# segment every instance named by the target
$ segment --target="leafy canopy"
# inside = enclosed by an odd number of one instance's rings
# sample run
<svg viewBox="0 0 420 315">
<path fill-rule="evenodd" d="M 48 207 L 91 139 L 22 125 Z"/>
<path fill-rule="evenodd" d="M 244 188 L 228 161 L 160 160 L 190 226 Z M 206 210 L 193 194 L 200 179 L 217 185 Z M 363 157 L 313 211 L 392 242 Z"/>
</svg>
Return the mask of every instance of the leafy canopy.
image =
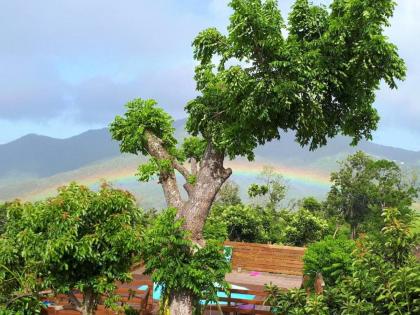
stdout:
<svg viewBox="0 0 420 315">
<path fill-rule="evenodd" d="M 310 4 L 307 0 L 296 0 L 286 26 L 275 0 L 233 0 L 229 2 L 233 10 L 226 36 L 213 27 L 202 31 L 193 42 L 195 60 L 199 61 L 196 71 L 197 90 L 202 93 L 186 106 L 189 117 L 186 128 L 194 135 L 200 134 L 232 158 L 241 155 L 253 159 L 255 146 L 280 137 L 280 131 L 296 130 L 296 140 L 302 145 L 310 145 L 311 150 L 327 143 L 327 139 L 340 133 L 353 137 L 353 144 L 363 137 L 369 138 L 379 119 L 376 110 L 372 107 L 379 84 L 383 79 L 392 88 L 396 87 L 395 79 L 404 79 L 405 67 L 403 60 L 398 56 L 396 46 L 388 42 L 383 33 L 396 3 L 391 0 L 376 1 L 356 0 L 350 1 L 334 0 L 330 9 Z M 284 36 L 286 30 L 289 36 Z"/>
<path fill-rule="evenodd" d="M 413 212 L 410 207 L 417 196 L 418 196 L 419 188 L 417 184 L 407 179 L 400 168 L 395 162 L 384 160 L 375 160 L 361 151 L 359 151 L 342 162 L 340 170 L 331 174 L 331 180 L 333 184 L 329 193 L 327 202 L 329 206 L 338 210 L 343 216 L 346 221 L 355 229 L 362 223 L 367 222 L 375 229 L 375 225 L 382 227 L 382 220 L 380 216 L 383 208 L 388 207 L 395 207 L 399 209 L 404 216 L 410 217 Z M 378 231 L 381 228 L 376 227 Z"/>
<path fill-rule="evenodd" d="M 25 277 L 32 276 L 37 279 L 42 279 L 42 286 L 67 294 L 71 289 L 78 289 L 92 297 L 93 301 L 87 301 L 93 308 L 99 295 L 112 292 L 115 287 L 115 281 L 127 281 L 130 277 L 129 272 L 135 257 L 139 253 L 140 235 L 138 224 L 141 212 L 137 207 L 133 196 L 127 192 L 115 189 L 104 184 L 98 192 L 94 192 L 85 187 L 74 184 L 59 189 L 58 195 L 47 200 L 34 203 L 24 203 L 16 202 L 8 206 L 8 221 L 4 235 L 0 240 L 0 264 L 18 272 L 26 272 Z M 0 283 L 7 283 L 13 275 L 3 269 L 0 273 Z"/>
<path fill-rule="evenodd" d="M 120 141 L 120 148 L 122 152 L 136 154 L 140 152 L 144 155 L 148 155 L 147 146 L 146 131 L 152 132 L 156 136 L 161 139 L 165 148 L 171 150 L 175 148 L 177 141 L 173 136 L 174 130 L 172 125 L 173 119 L 162 109 L 157 107 L 157 102 L 153 100 L 134 99 L 126 104 L 127 110 L 123 117 L 117 116 L 114 121 L 109 127 L 114 139 Z"/>
</svg>

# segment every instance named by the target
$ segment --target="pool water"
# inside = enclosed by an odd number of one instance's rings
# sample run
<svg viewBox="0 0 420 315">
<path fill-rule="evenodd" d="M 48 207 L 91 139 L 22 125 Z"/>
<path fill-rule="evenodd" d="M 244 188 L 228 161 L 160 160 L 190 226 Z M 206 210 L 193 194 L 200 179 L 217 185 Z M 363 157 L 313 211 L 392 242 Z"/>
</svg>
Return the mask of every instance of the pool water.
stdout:
<svg viewBox="0 0 420 315">
<path fill-rule="evenodd" d="M 247 294 L 235 293 L 231 293 L 231 298 L 243 299 L 248 300 L 253 300 L 255 297 L 255 295 Z M 156 300 L 160 300 L 162 287 L 155 284 L 154 286 L 153 295 L 153 299 Z M 232 289 L 245 290 L 247 290 L 247 288 L 238 286 L 236 285 L 232 285 Z M 217 295 L 218 297 L 222 297 L 226 298 L 227 296 L 225 292 L 218 292 Z M 147 285 L 144 285 L 137 288 L 140 290 L 145 290 L 147 289 Z M 224 304 L 227 302 L 220 302 L 220 304 Z"/>
</svg>

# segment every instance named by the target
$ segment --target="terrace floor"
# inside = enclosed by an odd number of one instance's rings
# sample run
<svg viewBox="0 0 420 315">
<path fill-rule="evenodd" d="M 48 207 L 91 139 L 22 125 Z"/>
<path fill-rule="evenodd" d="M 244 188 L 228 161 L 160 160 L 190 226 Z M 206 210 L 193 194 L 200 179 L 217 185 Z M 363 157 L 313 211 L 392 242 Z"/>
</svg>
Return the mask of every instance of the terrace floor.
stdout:
<svg viewBox="0 0 420 315">
<path fill-rule="evenodd" d="M 276 285 L 280 288 L 286 289 L 299 288 L 302 283 L 302 276 L 287 275 L 283 274 L 278 274 L 263 272 L 255 272 L 244 270 L 240 272 L 233 270 L 232 272 L 226 275 L 226 279 L 229 283 L 241 286 L 251 290 L 256 290 L 261 291 L 264 289 L 264 285 L 271 283 Z M 143 266 L 133 270 L 133 279 L 139 281 L 146 283 L 151 283 L 150 277 L 143 274 L 144 270 Z M 150 314 L 158 314 L 159 306 L 157 301 L 150 300 L 153 306 Z M 206 311 L 205 315 L 214 313 L 214 311 Z"/>
<path fill-rule="evenodd" d="M 278 286 L 280 288 L 286 289 L 299 288 L 302 283 L 302 276 L 289 275 L 283 274 L 278 274 L 263 272 L 255 272 L 244 270 L 240 272 L 234 270 L 225 276 L 228 283 L 246 287 L 250 289 L 257 290 L 263 289 L 265 284 L 271 283 Z M 142 279 L 150 281 L 150 277 L 143 275 L 144 268 L 140 267 L 133 271 L 133 275 L 135 275 L 135 279 Z"/>
<path fill-rule="evenodd" d="M 302 283 L 302 276 L 287 275 L 283 274 L 278 274 L 263 272 L 252 272 L 245 270 L 243 270 L 240 272 L 234 270 L 230 273 L 226 275 L 227 282 L 238 285 L 246 287 L 250 289 L 263 289 L 264 285 L 271 283 L 278 286 L 280 288 L 286 289 L 299 288 Z"/>
</svg>

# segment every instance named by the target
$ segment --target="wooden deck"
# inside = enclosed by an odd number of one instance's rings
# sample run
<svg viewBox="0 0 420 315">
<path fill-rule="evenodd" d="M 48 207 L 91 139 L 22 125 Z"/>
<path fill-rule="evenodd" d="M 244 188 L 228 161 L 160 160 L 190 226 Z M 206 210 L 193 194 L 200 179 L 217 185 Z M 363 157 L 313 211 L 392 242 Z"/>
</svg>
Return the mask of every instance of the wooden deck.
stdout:
<svg viewBox="0 0 420 315">
<path fill-rule="evenodd" d="M 302 283 L 302 276 L 279 274 L 270 273 L 262 272 L 256 275 L 255 273 L 248 271 L 233 271 L 226 275 L 226 279 L 229 283 L 247 287 L 247 288 L 258 289 L 263 289 L 265 284 L 271 283 L 278 286 L 279 288 L 286 289 L 300 288 Z"/>
</svg>

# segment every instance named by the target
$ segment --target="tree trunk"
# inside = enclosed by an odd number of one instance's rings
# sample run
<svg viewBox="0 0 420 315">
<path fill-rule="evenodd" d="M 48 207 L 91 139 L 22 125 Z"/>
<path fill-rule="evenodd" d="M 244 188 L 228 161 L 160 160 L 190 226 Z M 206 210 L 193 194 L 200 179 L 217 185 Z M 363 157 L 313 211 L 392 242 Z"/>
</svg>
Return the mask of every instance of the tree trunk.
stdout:
<svg viewBox="0 0 420 315">
<path fill-rule="evenodd" d="M 353 224 L 351 226 L 351 239 L 354 240 L 356 239 L 356 236 L 357 232 L 356 234 L 357 229 L 357 225 Z"/>
<path fill-rule="evenodd" d="M 189 315 L 193 313 L 193 298 L 192 294 L 184 291 L 180 291 L 182 292 L 174 292 L 171 294 L 170 301 L 170 314 L 173 315 Z"/>
<path fill-rule="evenodd" d="M 223 168 L 224 156 L 209 144 L 203 159 L 197 176 L 197 180 L 189 197 L 188 201 L 184 203 L 183 207 L 180 209 L 179 216 L 185 220 L 185 229 L 190 231 L 192 239 L 198 243 L 203 243 L 203 237 L 202 233 L 205 222 L 209 214 L 210 209 L 216 196 L 224 182 L 230 177 L 232 170 Z"/>
<path fill-rule="evenodd" d="M 98 296 L 95 295 L 93 291 L 88 289 L 84 292 L 83 293 L 84 297 L 83 302 L 82 308 L 81 306 L 81 311 L 83 315 L 93 315 L 95 312 L 97 305 L 98 300 Z"/>
<path fill-rule="evenodd" d="M 196 163 L 192 161 L 192 171 L 191 173 L 183 166 L 171 157 L 164 147 L 161 140 L 151 133 L 149 131 L 146 135 L 148 140 L 148 150 L 151 155 L 160 160 L 168 160 L 172 161 L 172 166 L 188 181 L 190 174 L 196 175 L 196 180 L 194 184 L 188 183 L 184 186 L 188 195 L 188 200 L 184 201 L 181 197 L 178 187 L 174 170 L 162 170 L 159 177 L 168 206 L 177 208 L 178 212 L 178 217 L 184 219 L 184 228 L 190 232 L 192 241 L 200 246 L 204 246 L 205 242 L 203 238 L 203 228 L 213 202 L 217 194 L 224 182 L 228 179 L 232 172 L 231 168 L 225 169 L 223 165 L 224 159 L 224 154 L 220 152 L 210 143 L 208 144 L 198 170 Z M 190 292 L 184 291 L 176 291 L 171 293 L 170 300 L 170 309 L 171 315 L 191 315 L 193 311 L 193 305 L 194 297 Z"/>
</svg>

